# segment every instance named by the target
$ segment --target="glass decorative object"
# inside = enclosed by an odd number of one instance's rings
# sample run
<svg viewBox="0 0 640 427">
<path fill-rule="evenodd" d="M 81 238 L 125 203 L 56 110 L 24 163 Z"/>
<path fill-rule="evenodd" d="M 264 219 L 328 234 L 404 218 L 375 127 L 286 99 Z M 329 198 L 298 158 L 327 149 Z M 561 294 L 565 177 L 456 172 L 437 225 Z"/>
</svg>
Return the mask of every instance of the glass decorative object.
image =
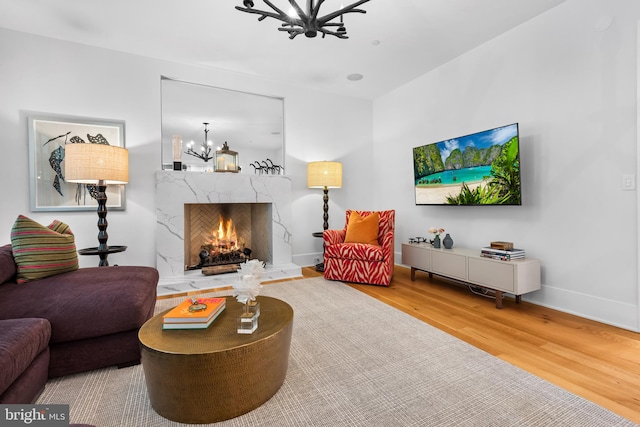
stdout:
<svg viewBox="0 0 640 427">
<path fill-rule="evenodd" d="M 258 319 L 260 315 L 260 303 L 254 300 L 252 301 L 248 301 L 245 303 L 243 312 L 238 319 L 237 324 L 237 334 L 251 334 L 257 330 L 258 326 Z"/>
<path fill-rule="evenodd" d="M 257 330 L 258 326 L 258 315 L 254 313 L 245 312 L 238 318 L 237 325 L 237 334 L 251 334 Z"/>
<path fill-rule="evenodd" d="M 215 155 L 214 172 L 232 172 L 236 173 L 240 171 L 239 164 L 239 159 L 238 152 L 229 149 L 228 143 L 225 141 L 221 149 L 215 151 Z"/>
<path fill-rule="evenodd" d="M 182 155 L 182 139 L 180 135 L 173 135 L 172 143 L 173 157 L 173 171 L 182 171 L 182 163 L 181 159 Z"/>
<path fill-rule="evenodd" d="M 260 303 L 254 300 L 247 303 L 247 308 L 249 312 L 250 313 L 255 314 L 258 318 L 260 315 Z"/>
<path fill-rule="evenodd" d="M 260 315 L 260 305 L 256 298 L 262 287 L 260 283 L 264 270 L 264 262 L 257 260 L 250 260 L 241 264 L 237 274 L 239 278 L 232 286 L 233 288 L 232 295 L 236 297 L 237 301 L 245 305 L 242 313 L 237 320 L 237 333 L 242 334 L 252 334 L 258 327 L 258 319 Z"/>
</svg>

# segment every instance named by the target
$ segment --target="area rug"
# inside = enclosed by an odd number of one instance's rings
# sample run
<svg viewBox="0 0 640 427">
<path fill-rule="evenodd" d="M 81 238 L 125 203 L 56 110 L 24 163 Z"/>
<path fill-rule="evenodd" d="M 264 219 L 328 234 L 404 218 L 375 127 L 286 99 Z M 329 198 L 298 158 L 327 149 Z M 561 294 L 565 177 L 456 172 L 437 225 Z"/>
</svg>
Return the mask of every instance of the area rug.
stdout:
<svg viewBox="0 0 640 427">
<path fill-rule="evenodd" d="M 264 405 L 240 417 L 210 425 L 239 427 L 244 426 L 494 426 L 635 426 L 632 422 L 488 354 L 427 324 L 341 283 L 314 278 L 266 285 L 261 294 L 285 300 L 294 308 L 294 326 L 287 377 L 281 389 Z M 142 366 L 120 369 L 111 368 L 50 380 L 37 404 L 70 404 L 71 422 L 92 424 L 99 427 L 122 426 L 184 426 L 157 415 L 149 404 Z M 178 304 L 185 298 L 159 300 L 156 308 L 157 312 Z M 229 295 L 229 290 L 206 295 Z"/>
</svg>

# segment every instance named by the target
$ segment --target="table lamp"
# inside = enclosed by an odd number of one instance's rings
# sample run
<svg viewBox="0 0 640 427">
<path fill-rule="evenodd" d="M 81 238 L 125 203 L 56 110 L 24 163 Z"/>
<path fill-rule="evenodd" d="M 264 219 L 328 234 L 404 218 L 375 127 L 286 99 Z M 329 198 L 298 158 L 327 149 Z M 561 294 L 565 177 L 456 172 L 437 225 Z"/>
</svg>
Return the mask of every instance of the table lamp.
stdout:
<svg viewBox="0 0 640 427">
<path fill-rule="evenodd" d="M 328 230 L 328 188 L 342 188 L 342 165 L 340 162 L 320 161 L 318 162 L 312 162 L 308 163 L 308 188 L 323 188 L 324 194 L 323 198 L 324 202 L 323 211 L 324 212 L 323 217 L 324 221 L 323 226 L 323 230 Z"/>
<path fill-rule="evenodd" d="M 126 184 L 128 180 L 128 150 L 122 147 L 93 143 L 67 143 L 65 147 L 65 181 L 75 183 L 92 184 L 97 186 L 98 194 L 96 198 L 98 203 L 97 212 L 99 218 L 97 223 L 99 231 L 98 236 L 99 245 L 97 251 L 100 258 L 99 266 L 108 266 L 107 256 L 109 252 L 107 228 L 108 223 L 106 219 L 107 213 L 107 203 L 106 186 L 110 184 Z"/>
</svg>

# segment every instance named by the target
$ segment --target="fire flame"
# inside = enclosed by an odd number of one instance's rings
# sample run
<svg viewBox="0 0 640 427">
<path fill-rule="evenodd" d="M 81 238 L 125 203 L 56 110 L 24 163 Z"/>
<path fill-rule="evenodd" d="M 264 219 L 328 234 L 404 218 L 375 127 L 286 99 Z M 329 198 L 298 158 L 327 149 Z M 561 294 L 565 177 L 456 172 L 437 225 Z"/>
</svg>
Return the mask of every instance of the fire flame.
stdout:
<svg viewBox="0 0 640 427">
<path fill-rule="evenodd" d="M 212 230 L 212 238 L 209 244 L 221 250 L 234 250 L 238 249 L 238 241 L 235 227 L 231 219 L 225 221 L 221 215 L 219 218 L 218 226 Z"/>
</svg>

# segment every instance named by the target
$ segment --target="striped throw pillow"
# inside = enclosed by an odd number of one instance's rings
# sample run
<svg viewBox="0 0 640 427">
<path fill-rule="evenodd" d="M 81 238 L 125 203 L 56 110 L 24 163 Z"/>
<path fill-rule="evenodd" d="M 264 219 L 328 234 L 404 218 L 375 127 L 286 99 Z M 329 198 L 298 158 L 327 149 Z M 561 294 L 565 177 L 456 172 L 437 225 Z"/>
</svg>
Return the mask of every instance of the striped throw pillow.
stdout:
<svg viewBox="0 0 640 427">
<path fill-rule="evenodd" d="M 11 233 L 12 252 L 17 266 L 17 282 L 21 283 L 44 278 L 66 272 L 78 270 L 78 259 L 74 237 L 68 225 L 55 219 L 48 227 L 46 227 L 23 215 L 19 215 L 12 228 Z"/>
</svg>

